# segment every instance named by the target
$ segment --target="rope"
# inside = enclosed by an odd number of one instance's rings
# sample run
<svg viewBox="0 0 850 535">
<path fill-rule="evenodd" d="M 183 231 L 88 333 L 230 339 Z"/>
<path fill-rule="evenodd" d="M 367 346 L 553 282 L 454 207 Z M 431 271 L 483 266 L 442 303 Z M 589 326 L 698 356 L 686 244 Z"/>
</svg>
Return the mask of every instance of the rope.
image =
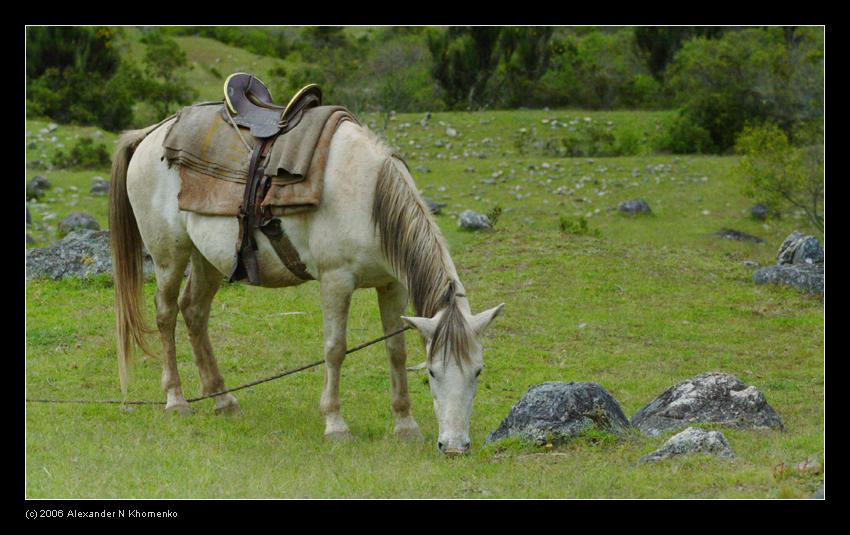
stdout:
<svg viewBox="0 0 850 535">
<path fill-rule="evenodd" d="M 192 403 L 251 387 L 274 380 L 323 364 L 323 359 L 291 369 L 235 387 L 198 397 L 187 399 L 187 403 Z M 162 401 L 138 400 L 89 400 L 71 399 L 67 400 L 36 398 L 27 398 L 25 402 L 32 403 L 81 404 L 111 404 L 134 405 L 162 405 L 166 403 Z M 364 343 L 347 350 L 346 355 L 356 352 L 369 346 L 397 335 L 411 328 L 409 325 L 401 329 Z"/>
<path fill-rule="evenodd" d="M 227 104 L 225 104 L 225 112 L 229 119 L 232 125 L 239 137 L 242 142 L 245 146 L 249 154 L 252 153 L 253 150 L 250 145 L 246 142 L 234 120 L 228 108 Z"/>
</svg>

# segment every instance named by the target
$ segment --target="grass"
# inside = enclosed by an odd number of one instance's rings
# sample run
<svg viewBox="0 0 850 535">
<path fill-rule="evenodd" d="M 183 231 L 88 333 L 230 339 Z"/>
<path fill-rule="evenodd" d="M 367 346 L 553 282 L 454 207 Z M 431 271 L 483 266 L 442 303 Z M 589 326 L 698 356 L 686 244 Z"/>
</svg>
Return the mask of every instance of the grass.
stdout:
<svg viewBox="0 0 850 535">
<path fill-rule="evenodd" d="M 410 373 L 413 411 L 427 439 L 423 445 L 399 443 L 392 437 L 388 365 L 380 344 L 348 357 L 343 370 L 342 410 L 357 439 L 351 444 L 326 444 L 318 405 L 324 370 L 317 368 L 239 393 L 242 416 L 214 417 L 211 402 L 195 406 L 195 415 L 183 419 L 148 406 L 126 413 L 113 406 L 27 405 L 26 496 L 35 498 L 108 497 L 184 498 L 191 497 L 538 497 L 783 498 L 808 497 L 823 480 L 823 470 L 801 473 L 787 469 L 815 454 L 823 464 L 824 301 L 789 288 L 754 285 L 744 260 L 771 264 L 782 239 L 794 229 L 817 234 L 799 218 L 754 222 L 731 169 L 733 157 L 644 155 L 607 158 L 553 158 L 533 146 L 520 156 L 511 134 L 552 117 L 613 121 L 614 127 L 652 132 L 664 113 L 539 111 L 434 113 L 427 129 L 418 124 L 421 114 L 400 114 L 383 126 L 382 115 L 360 116 L 402 152 L 425 196 L 449 204 L 438 218 L 475 311 L 507 302 L 485 339 L 486 369 L 481 376 L 470 430 L 474 453 L 463 459 L 445 459 L 435 451 L 437 429 L 424 373 Z M 729 372 L 762 390 L 785 424 L 785 432 L 722 429 L 738 458 L 728 461 L 700 455 L 640 466 L 637 461 L 669 438 L 587 436 L 560 447 L 538 448 L 511 441 L 484 446 L 484 440 L 531 385 L 546 381 L 595 381 L 606 387 L 629 416 L 674 383 L 710 370 Z M 88 280 L 30 281 L 26 288 L 26 377 L 28 397 L 118 398 L 111 281 L 101 277 Z M 318 284 L 274 291 L 226 283 L 215 300 L 210 322 L 214 349 L 228 385 L 235 385 L 319 358 L 322 348 Z M 93 172 L 28 170 L 27 179 L 39 173 L 66 190 L 31 208 L 39 247 L 51 242 L 56 221 L 69 210 L 85 209 L 106 226 L 106 199 L 87 196 Z M 352 302 L 349 336 L 351 346 L 381 334 L 374 291 L 360 291 Z M 147 358 L 137 360 L 130 389 L 131 399 L 160 399 L 158 361 Z M 178 363 L 187 396 L 201 392 L 184 325 L 178 321 Z M 484 213 L 502 206 L 496 230 L 482 233 L 459 231 L 455 215 L 468 208 Z M 643 197 L 654 211 L 650 217 L 629 218 L 616 211 L 618 202 Z M 761 244 L 718 239 L 710 234 L 728 226 L 764 238 Z M 561 232 L 561 218 L 586 218 L 588 233 Z M 424 353 L 415 335 L 407 333 L 411 364 L 421 362 Z M 154 283 L 145 285 L 148 318 L 152 323 Z M 62 126 L 55 134 L 61 139 L 81 134 L 81 129 Z M 77 206 L 71 208 L 70 184 L 80 188 Z M 538 138 L 561 134 L 538 127 Z M 30 121 L 26 129 L 37 132 L 44 124 Z M 448 125 L 459 133 L 455 138 L 444 135 Z"/>
</svg>

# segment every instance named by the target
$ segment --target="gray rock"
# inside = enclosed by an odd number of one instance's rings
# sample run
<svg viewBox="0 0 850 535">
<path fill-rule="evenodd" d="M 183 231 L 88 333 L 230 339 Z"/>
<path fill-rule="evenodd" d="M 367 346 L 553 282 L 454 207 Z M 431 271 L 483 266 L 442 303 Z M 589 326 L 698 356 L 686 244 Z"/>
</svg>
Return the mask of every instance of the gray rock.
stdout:
<svg viewBox="0 0 850 535">
<path fill-rule="evenodd" d="M 109 192 L 109 186 L 110 182 L 101 177 L 97 176 L 92 179 L 92 186 L 89 192 L 93 195 L 107 195 Z"/>
<path fill-rule="evenodd" d="M 752 277 L 755 284 L 780 284 L 789 285 L 812 294 L 824 294 L 824 264 L 786 264 L 765 267 L 755 271 Z"/>
<path fill-rule="evenodd" d="M 632 216 L 651 213 L 650 205 L 643 199 L 635 199 L 626 201 L 620 203 L 618 207 L 619 211 Z"/>
<path fill-rule="evenodd" d="M 81 212 L 75 212 L 70 214 L 61 220 L 58 225 L 59 235 L 63 236 L 75 230 L 81 230 L 85 229 L 94 230 L 100 230 L 100 225 L 94 217 L 88 214 Z"/>
<path fill-rule="evenodd" d="M 439 203 L 432 200 L 428 198 L 424 198 L 424 200 L 432 214 L 439 214 L 443 208 L 448 205 L 445 203 Z"/>
<path fill-rule="evenodd" d="M 418 173 L 424 174 L 429 173 L 432 171 L 426 166 L 422 165 L 418 166 L 416 166 L 414 170 Z"/>
<path fill-rule="evenodd" d="M 32 140 L 34 141 L 29 141 L 26 146 L 27 149 L 35 149 L 37 148 L 37 144 L 36 141 Z"/>
<path fill-rule="evenodd" d="M 43 196 L 46 191 L 52 187 L 51 183 L 44 177 L 36 174 L 27 184 L 27 199 L 37 199 Z"/>
<path fill-rule="evenodd" d="M 747 386 L 733 375 L 717 372 L 708 372 L 682 382 L 672 387 L 637 412 L 631 419 L 631 425 L 640 429 L 645 435 L 656 436 L 665 432 L 686 427 L 694 423 L 717 423 L 737 428 L 774 429 L 783 429 L 783 424 L 773 408 L 767 403 L 763 394 L 753 386 Z"/>
<path fill-rule="evenodd" d="M 711 454 L 723 458 L 730 459 L 735 457 L 734 453 L 723 434 L 718 431 L 710 431 L 698 428 L 688 427 L 687 429 L 675 435 L 668 440 L 657 450 L 652 453 L 642 457 L 639 461 L 640 463 L 653 462 L 676 456 L 699 452 Z"/>
<path fill-rule="evenodd" d="M 756 204 L 752 206 L 750 211 L 753 218 L 759 220 L 765 220 L 768 215 L 768 211 L 766 207 L 762 204 Z"/>
<path fill-rule="evenodd" d="M 487 216 L 470 210 L 464 210 L 459 217 L 459 224 L 460 228 L 470 230 L 487 230 L 493 228 Z"/>
<path fill-rule="evenodd" d="M 557 443 L 566 441 L 579 435 L 586 430 L 594 428 L 621 435 L 629 429 L 629 423 L 617 401 L 600 384 L 589 382 L 547 382 L 542 384 L 532 386 L 519 402 L 511 408 L 510 412 L 497 429 L 488 435 L 485 444 L 511 436 L 518 436 L 539 445 L 551 441 Z"/>
<path fill-rule="evenodd" d="M 446 130 L 446 135 L 450 137 L 456 137 L 458 134 L 456 130 L 454 128 L 448 127 Z"/>
<path fill-rule="evenodd" d="M 737 230 L 732 229 L 724 228 L 714 234 L 715 236 L 720 237 L 725 239 L 729 239 L 737 241 L 748 241 L 756 243 L 761 243 L 764 241 L 760 238 Z"/>
<path fill-rule="evenodd" d="M 796 264 L 794 265 L 823 263 L 825 258 L 824 252 L 817 239 L 813 236 L 805 235 L 797 231 L 790 234 L 783 242 L 777 255 L 777 264 L 783 265 Z"/>
<path fill-rule="evenodd" d="M 80 230 L 72 232 L 59 241 L 48 247 L 31 249 L 26 251 L 25 258 L 26 280 L 37 278 L 48 278 L 56 280 L 66 277 L 85 277 L 105 273 L 111 273 L 112 269 L 109 231 Z M 144 270 L 147 275 L 153 273 L 153 265 L 147 255 L 144 262 Z"/>
</svg>

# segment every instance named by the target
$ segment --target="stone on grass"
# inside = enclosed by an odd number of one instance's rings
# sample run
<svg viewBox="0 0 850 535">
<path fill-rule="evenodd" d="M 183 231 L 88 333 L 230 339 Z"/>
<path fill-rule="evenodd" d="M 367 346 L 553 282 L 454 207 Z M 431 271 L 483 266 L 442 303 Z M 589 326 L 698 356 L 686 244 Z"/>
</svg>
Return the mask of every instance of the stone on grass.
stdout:
<svg viewBox="0 0 850 535">
<path fill-rule="evenodd" d="M 808 264 L 824 263 L 824 252 L 817 239 L 813 236 L 801 234 L 803 233 L 796 231 L 790 234 L 783 242 L 777 255 L 777 264 L 782 265 L 797 264 L 795 265 Z"/>
<path fill-rule="evenodd" d="M 56 280 L 68 277 L 85 277 L 112 272 L 112 267 L 109 231 L 97 231 L 85 229 L 71 232 L 61 240 L 45 248 L 34 248 L 26 251 L 25 258 L 26 279 L 43 278 L 48 278 Z M 149 256 L 145 252 L 144 269 L 145 274 L 153 274 L 153 265 Z"/>
<path fill-rule="evenodd" d="M 75 230 L 81 230 L 85 229 L 92 230 L 100 230 L 100 226 L 96 219 L 92 216 L 83 212 L 75 212 L 70 214 L 61 220 L 58 225 L 59 235 L 63 236 Z"/>
<path fill-rule="evenodd" d="M 439 203 L 432 200 L 428 198 L 424 198 L 424 200 L 429 209 L 431 213 L 435 215 L 440 213 L 442 209 L 448 205 L 445 203 Z"/>
<path fill-rule="evenodd" d="M 656 436 L 662 433 L 686 427 L 695 423 L 716 423 L 738 428 L 763 429 L 784 429 L 781 420 L 774 410 L 767 402 L 763 394 L 753 386 L 747 386 L 733 375 L 719 372 L 708 372 L 682 382 L 668 389 L 657 398 L 638 411 L 631 419 L 631 425 L 637 428 L 646 435 Z"/>
<path fill-rule="evenodd" d="M 50 182 L 43 176 L 37 175 L 30 180 L 27 185 L 27 200 L 33 199 L 37 199 L 43 196 L 46 190 L 50 189 L 52 186 Z"/>
<path fill-rule="evenodd" d="M 109 181 L 106 180 L 99 176 L 95 176 L 92 181 L 92 185 L 90 191 L 91 195 L 108 195 L 109 191 Z"/>
<path fill-rule="evenodd" d="M 513 436 L 517 436 L 539 445 L 549 442 L 561 443 L 575 437 L 592 428 L 616 434 L 622 434 L 630 428 L 629 422 L 617 401 L 600 384 L 589 382 L 548 382 L 532 386 L 519 402 L 511 408 L 510 412 L 497 429 L 489 434 L 485 443 L 490 443 L 494 441 Z"/>
<path fill-rule="evenodd" d="M 642 457 L 638 462 L 643 463 L 657 461 L 676 456 L 699 452 L 711 454 L 723 458 L 730 459 L 735 457 L 734 453 L 726 439 L 720 431 L 710 431 L 698 428 L 688 427 L 687 429 L 675 435 L 669 439 L 657 450 L 652 453 Z"/>
<path fill-rule="evenodd" d="M 768 213 L 767 207 L 762 204 L 756 204 L 751 207 L 751 215 L 754 219 L 761 220 L 766 220 Z"/>
<path fill-rule="evenodd" d="M 789 285 L 812 294 L 824 294 L 824 268 L 823 264 L 813 264 L 811 265 L 777 265 L 765 267 L 758 270 L 753 273 L 753 281 L 757 284 L 780 284 Z"/>
<path fill-rule="evenodd" d="M 641 214 L 647 214 L 652 213 L 649 204 L 644 199 L 634 199 L 621 202 L 618 207 L 619 211 L 629 215 L 634 216 Z"/>
<path fill-rule="evenodd" d="M 744 232 L 732 229 L 724 228 L 714 234 L 716 236 L 721 238 L 734 240 L 737 241 L 748 241 L 756 243 L 760 243 L 764 241 L 756 236 L 748 234 Z"/>
<path fill-rule="evenodd" d="M 492 228 L 491 222 L 487 216 L 470 210 L 464 210 L 459 217 L 459 224 L 460 228 L 470 230 L 487 230 Z"/>
</svg>

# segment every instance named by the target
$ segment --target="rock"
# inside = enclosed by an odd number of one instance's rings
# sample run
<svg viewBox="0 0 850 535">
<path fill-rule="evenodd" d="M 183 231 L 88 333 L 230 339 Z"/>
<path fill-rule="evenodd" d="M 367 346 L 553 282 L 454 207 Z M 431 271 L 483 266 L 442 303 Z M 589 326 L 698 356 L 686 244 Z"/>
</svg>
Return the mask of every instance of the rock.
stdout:
<svg viewBox="0 0 850 535">
<path fill-rule="evenodd" d="M 619 211 L 632 216 L 651 213 L 651 210 L 647 202 L 643 199 L 635 199 L 621 202 L 618 207 Z"/>
<path fill-rule="evenodd" d="M 789 265 L 785 265 L 776 265 L 762 268 L 754 272 L 752 277 L 755 284 L 782 284 L 789 285 L 812 294 L 824 294 L 824 264 L 815 264 Z"/>
<path fill-rule="evenodd" d="M 71 232 L 60 241 L 46 248 L 35 248 L 26 251 L 25 259 L 26 279 L 41 278 L 60 279 L 66 277 L 85 277 L 105 273 L 111 273 L 112 267 L 110 246 L 109 231 L 80 230 Z M 147 275 L 153 273 L 153 266 L 150 258 L 146 256 L 144 263 L 144 270 Z"/>
<path fill-rule="evenodd" d="M 48 132 L 52 132 L 58 129 L 58 125 L 55 123 L 49 123 L 47 126 L 47 130 Z"/>
<path fill-rule="evenodd" d="M 485 443 L 489 443 L 511 436 L 519 436 L 536 444 L 563 442 L 579 435 L 590 428 L 595 428 L 616 434 L 622 434 L 630 428 L 629 423 L 617 401 L 600 384 L 589 382 L 547 382 L 542 384 L 532 386 L 519 402 L 511 408 L 510 412 L 497 429 L 487 436 Z"/>
<path fill-rule="evenodd" d="M 32 140 L 34 141 L 29 141 L 26 146 L 26 148 L 31 150 L 37 148 L 37 144 L 36 141 Z"/>
<path fill-rule="evenodd" d="M 27 184 L 27 200 L 42 197 L 46 190 L 50 189 L 52 186 L 50 182 L 44 177 L 36 174 Z"/>
<path fill-rule="evenodd" d="M 75 230 L 81 230 L 85 229 L 94 230 L 100 230 L 100 225 L 94 217 L 88 214 L 81 212 L 75 212 L 70 214 L 61 220 L 58 225 L 59 235 L 63 236 Z"/>
<path fill-rule="evenodd" d="M 459 224 L 460 228 L 470 230 L 485 230 L 493 228 L 487 215 L 480 214 L 471 210 L 464 210 L 459 217 Z"/>
<path fill-rule="evenodd" d="M 431 171 L 427 166 L 421 165 L 420 166 L 416 166 L 414 170 L 415 172 L 423 174 L 430 173 Z"/>
<path fill-rule="evenodd" d="M 714 234 L 715 236 L 727 239 L 730 239 L 738 241 L 748 241 L 756 243 L 761 243 L 764 241 L 762 239 L 752 235 L 737 230 L 724 228 Z"/>
<path fill-rule="evenodd" d="M 93 195 L 107 195 L 109 192 L 109 182 L 101 177 L 97 176 L 92 179 L 92 186 L 89 192 Z"/>
<path fill-rule="evenodd" d="M 756 204 L 751 207 L 750 213 L 752 218 L 759 220 L 765 220 L 768 215 L 768 211 L 766 207 L 762 204 Z"/>
<path fill-rule="evenodd" d="M 825 258 L 824 252 L 817 239 L 813 236 L 805 235 L 797 231 L 790 234 L 783 242 L 777 255 L 777 264 L 783 265 L 796 264 L 794 265 L 823 263 Z"/>
<path fill-rule="evenodd" d="M 435 202 L 428 198 L 424 198 L 424 200 L 429 209 L 431 213 L 436 215 L 440 213 L 442 208 L 446 207 L 448 205 L 445 203 L 439 203 Z"/>
<path fill-rule="evenodd" d="M 687 429 L 675 435 L 669 439 L 657 450 L 641 458 L 638 463 L 653 462 L 681 455 L 700 452 L 714 455 L 723 458 L 730 459 L 735 457 L 734 453 L 722 433 L 718 431 L 710 431 L 698 428 L 688 427 Z"/>
<path fill-rule="evenodd" d="M 450 127 L 449 126 L 446 130 L 446 135 L 450 137 L 456 137 L 458 134 L 456 130 Z"/>
<path fill-rule="evenodd" d="M 35 240 L 28 232 L 25 237 L 25 243 L 28 244 L 34 244 L 35 242 Z"/>
<path fill-rule="evenodd" d="M 733 375 L 717 372 L 708 372 L 682 382 L 668 389 L 657 398 L 641 409 L 631 418 L 631 425 L 640 429 L 645 435 L 656 436 L 665 432 L 686 427 L 694 423 L 718 423 L 736 428 L 773 429 L 783 429 L 783 424 L 774 410 L 766 401 L 763 394 L 753 386 L 747 386 Z"/>
</svg>

